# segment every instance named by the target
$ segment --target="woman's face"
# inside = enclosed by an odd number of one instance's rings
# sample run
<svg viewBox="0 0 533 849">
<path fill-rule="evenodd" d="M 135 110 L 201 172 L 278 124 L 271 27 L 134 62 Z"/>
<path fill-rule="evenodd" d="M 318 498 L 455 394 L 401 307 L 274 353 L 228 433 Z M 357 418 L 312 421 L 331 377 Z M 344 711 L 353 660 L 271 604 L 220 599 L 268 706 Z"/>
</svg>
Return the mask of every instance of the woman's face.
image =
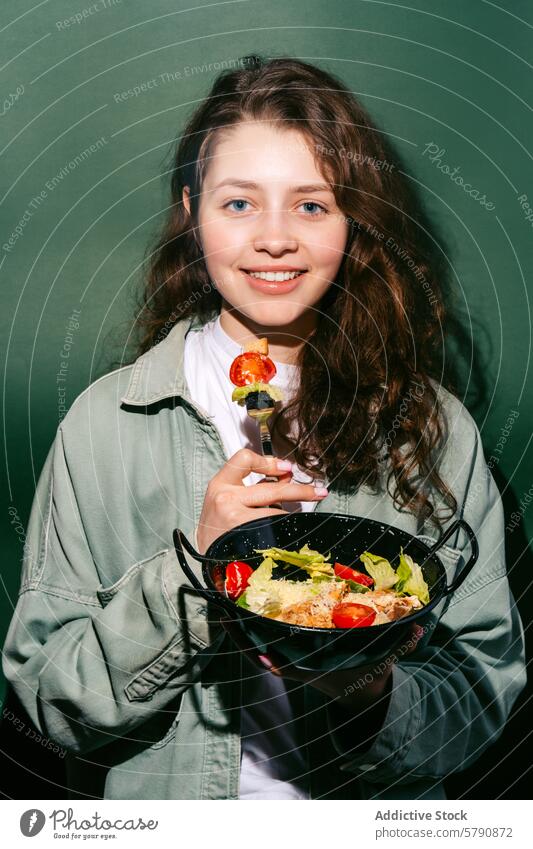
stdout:
<svg viewBox="0 0 533 849">
<path fill-rule="evenodd" d="M 260 327 L 273 328 L 294 324 L 320 300 L 334 280 L 342 260 L 348 232 L 348 227 L 325 178 L 317 169 L 312 152 L 304 136 L 297 131 L 279 129 L 270 124 L 238 124 L 222 135 L 207 166 L 199 204 L 199 235 L 209 275 L 226 304 Z M 302 272 L 295 279 L 280 282 L 257 279 L 248 273 L 294 271 Z M 184 193 L 184 203 L 188 209 L 188 189 Z"/>
</svg>

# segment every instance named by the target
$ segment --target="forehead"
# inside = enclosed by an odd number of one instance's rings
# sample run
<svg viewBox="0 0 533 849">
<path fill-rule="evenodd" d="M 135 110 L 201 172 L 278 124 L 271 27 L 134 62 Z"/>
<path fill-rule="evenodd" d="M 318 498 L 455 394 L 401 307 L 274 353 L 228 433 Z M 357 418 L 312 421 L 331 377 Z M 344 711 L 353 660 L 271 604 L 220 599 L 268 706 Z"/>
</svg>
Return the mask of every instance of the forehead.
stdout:
<svg viewBox="0 0 533 849">
<path fill-rule="evenodd" d="M 252 122 L 237 125 L 221 132 L 216 138 L 207 163 L 204 179 L 206 188 L 211 188 L 229 176 L 237 176 L 242 180 L 249 180 L 260 184 L 268 181 L 271 185 L 300 182 L 328 182 L 315 161 L 313 146 L 313 142 L 297 130 L 285 129 L 267 122 Z"/>
</svg>

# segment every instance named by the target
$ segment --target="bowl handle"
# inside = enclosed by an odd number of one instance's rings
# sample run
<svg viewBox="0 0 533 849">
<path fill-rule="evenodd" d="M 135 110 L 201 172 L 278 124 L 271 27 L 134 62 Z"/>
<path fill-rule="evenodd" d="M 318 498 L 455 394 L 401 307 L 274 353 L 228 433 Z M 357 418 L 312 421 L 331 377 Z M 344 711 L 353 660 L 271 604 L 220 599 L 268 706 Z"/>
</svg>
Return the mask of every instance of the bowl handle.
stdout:
<svg viewBox="0 0 533 849">
<path fill-rule="evenodd" d="M 456 532 L 458 528 L 463 528 L 469 539 L 471 547 L 471 556 L 459 574 L 454 579 L 450 585 L 445 588 L 443 595 L 447 595 L 457 590 L 470 572 L 477 561 L 479 554 L 479 548 L 477 538 L 473 530 L 467 522 L 462 519 L 458 519 L 451 525 L 443 535 L 431 548 L 428 554 L 424 559 L 425 562 L 442 547 L 443 544 Z"/>
<path fill-rule="evenodd" d="M 183 549 L 185 547 L 192 557 L 202 562 L 211 560 L 210 559 L 198 553 L 190 543 L 183 532 L 179 529 L 173 530 L 173 540 L 176 553 L 180 566 L 194 588 L 205 600 L 217 606 L 233 619 L 235 619 L 235 614 L 232 606 L 218 591 L 205 588 L 200 582 L 188 564 Z"/>
</svg>

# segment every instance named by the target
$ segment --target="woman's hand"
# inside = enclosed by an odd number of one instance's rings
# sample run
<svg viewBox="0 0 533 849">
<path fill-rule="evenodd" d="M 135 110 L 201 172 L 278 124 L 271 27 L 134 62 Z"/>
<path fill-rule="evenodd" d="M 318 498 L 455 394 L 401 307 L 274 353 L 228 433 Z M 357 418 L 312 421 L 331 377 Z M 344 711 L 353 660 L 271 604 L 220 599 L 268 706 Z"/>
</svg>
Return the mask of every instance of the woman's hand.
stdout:
<svg viewBox="0 0 533 849">
<path fill-rule="evenodd" d="M 225 532 L 241 524 L 255 519 L 278 514 L 282 515 L 288 512 L 267 506 L 273 503 L 283 501 L 319 501 L 328 495 L 327 490 L 323 490 L 323 495 L 311 484 L 303 484 L 291 483 L 291 463 L 272 457 L 260 455 L 249 449 L 239 449 L 211 480 L 208 485 L 197 530 L 197 541 L 200 554 L 204 554 L 212 542 Z M 276 482 L 261 481 L 257 484 L 247 486 L 243 484 L 243 479 L 251 472 L 268 475 L 276 475 L 280 479 Z"/>
</svg>

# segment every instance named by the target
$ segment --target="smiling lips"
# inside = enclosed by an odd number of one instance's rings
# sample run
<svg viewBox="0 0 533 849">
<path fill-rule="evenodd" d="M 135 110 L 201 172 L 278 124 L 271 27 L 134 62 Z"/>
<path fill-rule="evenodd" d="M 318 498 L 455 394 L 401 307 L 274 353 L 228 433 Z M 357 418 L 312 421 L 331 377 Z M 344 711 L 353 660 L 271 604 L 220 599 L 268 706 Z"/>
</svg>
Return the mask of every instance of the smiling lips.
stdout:
<svg viewBox="0 0 533 849">
<path fill-rule="evenodd" d="M 301 277 L 305 275 L 306 269 L 291 267 L 277 268 L 272 266 L 252 269 L 242 270 L 246 277 L 247 281 L 252 288 L 267 294 L 283 294 L 291 292 L 299 283 Z"/>
<path fill-rule="evenodd" d="M 305 272 L 305 269 L 290 267 L 281 268 L 271 267 L 270 268 L 264 267 L 263 268 L 249 269 L 243 269 L 248 275 L 258 279 L 266 280 L 272 282 L 281 282 L 291 280 Z"/>
<path fill-rule="evenodd" d="M 306 272 L 302 269 L 291 269 L 289 270 L 253 270 L 247 271 L 243 270 L 248 282 L 251 287 L 260 291 L 273 294 L 281 292 L 285 293 L 293 290 L 298 284 L 301 278 Z"/>
</svg>

